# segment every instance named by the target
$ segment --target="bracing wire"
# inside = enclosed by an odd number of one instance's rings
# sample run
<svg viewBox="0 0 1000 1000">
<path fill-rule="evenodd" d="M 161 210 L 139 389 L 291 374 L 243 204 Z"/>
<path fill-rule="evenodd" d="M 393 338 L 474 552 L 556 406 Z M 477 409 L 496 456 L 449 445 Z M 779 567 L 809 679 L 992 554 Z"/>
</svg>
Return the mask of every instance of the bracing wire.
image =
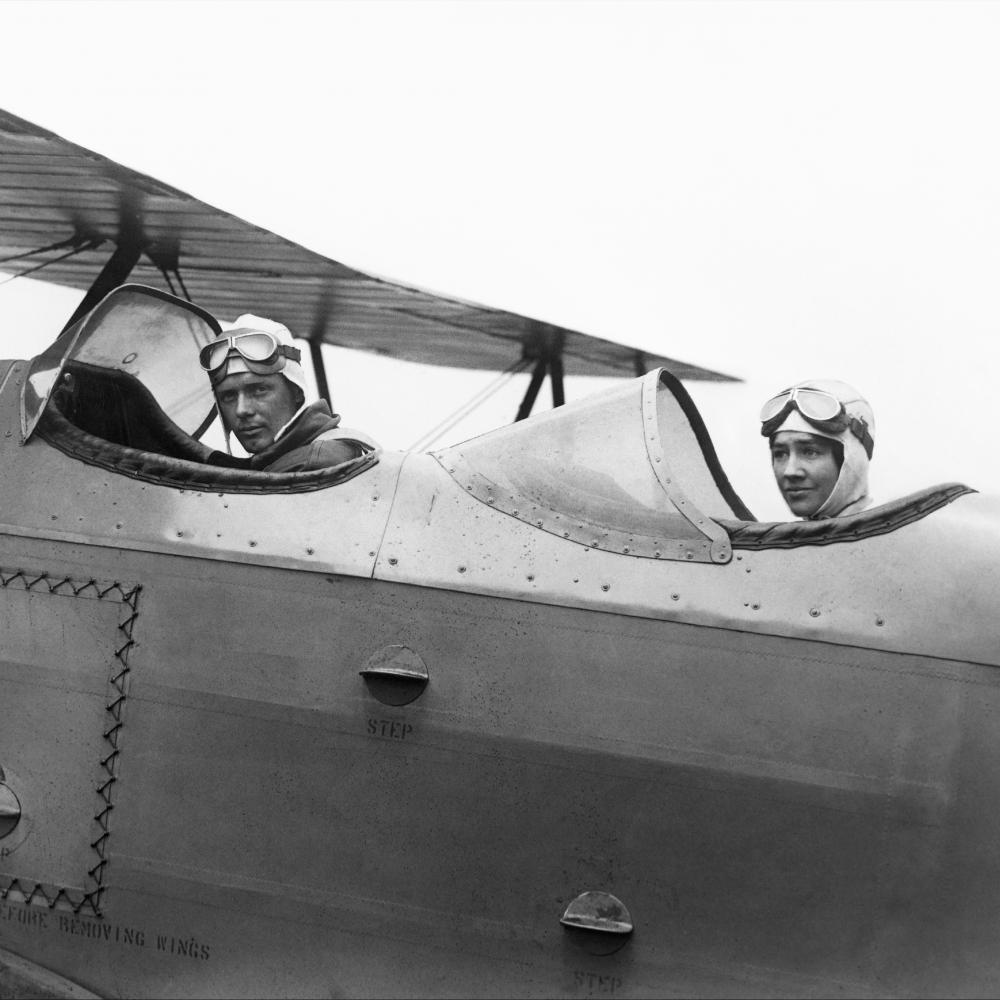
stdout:
<svg viewBox="0 0 1000 1000">
<path fill-rule="evenodd" d="M 408 450 L 412 451 L 425 450 L 472 412 L 476 408 L 498 392 L 516 374 L 526 369 L 531 361 L 522 358 L 501 373 L 498 378 L 475 394 L 464 404 L 414 442 Z"/>
<path fill-rule="evenodd" d="M 0 264 L 22 259 L 53 250 L 75 246 L 79 241 L 79 237 L 75 235 L 66 239 L 42 247 L 16 254 L 11 255 L 0 259 Z"/>
<path fill-rule="evenodd" d="M 174 272 L 184 296 L 189 302 L 193 301 L 187 289 L 182 276 L 178 268 L 174 268 Z"/>
<path fill-rule="evenodd" d="M 174 282 L 167 267 L 158 263 L 157 265 L 165 280 L 171 293 L 176 296 L 177 292 Z M 193 301 L 188 291 L 178 268 L 175 266 L 171 268 L 175 277 L 186 300 L 189 302 Z"/>
<path fill-rule="evenodd" d="M 166 282 L 171 293 L 176 296 L 176 289 L 168 271 L 163 265 L 159 265 L 159 268 Z"/>
<path fill-rule="evenodd" d="M 100 241 L 89 241 L 85 244 L 77 247 L 59 256 L 14 274 L 0 281 L 0 286 L 18 278 L 23 277 L 41 270 L 50 265 L 61 261 L 80 253 L 98 246 Z"/>
</svg>

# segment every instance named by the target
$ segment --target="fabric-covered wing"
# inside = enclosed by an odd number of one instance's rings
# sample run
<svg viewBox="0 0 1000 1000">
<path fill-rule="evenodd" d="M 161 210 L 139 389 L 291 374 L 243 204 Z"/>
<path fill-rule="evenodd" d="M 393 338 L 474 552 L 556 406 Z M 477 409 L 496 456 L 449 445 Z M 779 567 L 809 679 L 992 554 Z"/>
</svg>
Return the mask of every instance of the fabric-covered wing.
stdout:
<svg viewBox="0 0 1000 1000">
<path fill-rule="evenodd" d="M 435 294 L 364 274 L 215 208 L 161 182 L 116 163 L 0 109 L 0 268 L 16 274 L 45 263 L 36 277 L 83 290 L 89 288 L 117 246 L 134 246 L 139 257 L 127 280 L 181 293 L 225 321 L 247 311 L 279 318 L 300 336 L 334 345 L 435 365 L 504 371 L 523 356 L 533 359 L 560 345 L 567 375 L 633 375 L 660 365 L 682 379 L 739 381 L 726 375 L 511 313 Z"/>
</svg>

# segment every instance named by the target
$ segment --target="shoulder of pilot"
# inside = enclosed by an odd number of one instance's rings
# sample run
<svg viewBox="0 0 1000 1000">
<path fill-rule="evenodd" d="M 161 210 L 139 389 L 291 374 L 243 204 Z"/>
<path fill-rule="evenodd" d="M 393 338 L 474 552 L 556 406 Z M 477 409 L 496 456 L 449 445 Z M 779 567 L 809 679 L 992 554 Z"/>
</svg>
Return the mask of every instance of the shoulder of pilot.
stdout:
<svg viewBox="0 0 1000 1000">
<path fill-rule="evenodd" d="M 381 447 L 368 435 L 363 432 L 354 429 L 338 426 L 322 433 L 313 440 L 313 444 L 336 441 L 346 445 L 355 446 L 358 455 L 366 454 L 377 450 Z"/>
</svg>

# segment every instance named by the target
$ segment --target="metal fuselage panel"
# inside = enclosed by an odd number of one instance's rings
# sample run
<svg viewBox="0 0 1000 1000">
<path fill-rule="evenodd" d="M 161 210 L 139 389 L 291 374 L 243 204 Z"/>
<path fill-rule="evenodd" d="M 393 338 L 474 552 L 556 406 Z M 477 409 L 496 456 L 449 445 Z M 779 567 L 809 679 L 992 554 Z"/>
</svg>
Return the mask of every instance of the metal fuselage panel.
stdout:
<svg viewBox="0 0 1000 1000">
<path fill-rule="evenodd" d="M 90 466 L 36 440 L 19 447 L 15 433 L 0 438 L 0 532 L 233 562 L 331 572 L 447 590 L 857 646 L 1000 665 L 1000 615 L 996 614 L 996 595 L 1000 590 L 1000 498 L 968 495 L 927 517 L 885 535 L 831 545 L 739 552 L 725 565 L 643 557 L 587 546 L 532 526 L 472 497 L 429 455 L 384 452 L 374 467 L 343 483 L 311 493 L 255 495 L 199 492 L 150 484 Z M 25 366 L 19 361 L 0 391 L 0 426 L 17 427 L 17 391 Z"/>
<path fill-rule="evenodd" d="M 0 566 L 46 573 L 48 581 L 101 579 L 139 586 L 99 919 L 61 906 L 0 902 L 0 946 L 51 968 L 104 995 L 468 996 L 657 995 L 996 994 L 1000 984 L 994 929 L 1000 921 L 1000 849 L 993 827 L 1000 796 L 993 767 L 1000 696 L 994 669 L 949 661 L 318 573 L 0 535 Z M 0 653 L 0 702 L 22 697 L 33 664 L 52 691 L 92 702 L 103 665 L 45 657 L 74 648 L 71 635 Z M 637 930 L 614 956 L 592 956 L 558 922 L 578 892 L 610 891 L 630 907 Z M 413 704 L 392 708 L 373 699 L 358 672 L 374 651 L 405 644 L 426 663 L 431 682 Z M 82 802 L 94 789 L 74 768 L 55 767 L 45 785 L 21 788 L 22 807 L 38 838 L 49 796 Z M 30 592 L 39 610 L 67 630 L 90 628 L 71 592 L 15 581 L 0 590 L 5 609 Z M 66 719 L 54 708 L 35 717 L 37 740 L 64 740 Z M 28 751 L 0 734 L 0 761 L 16 776 Z M 17 848 L 0 859 L 0 872 L 19 875 Z M 109 624 L 96 619 L 87 641 L 97 649 Z"/>
<path fill-rule="evenodd" d="M 390 454 L 363 475 L 326 489 L 298 494 L 245 494 L 199 491 L 155 485 L 89 465 L 35 439 L 21 447 L 17 437 L 18 391 L 26 366 L 18 361 L 0 390 L 0 427 L 7 428 L 0 439 L 0 531 L 33 537 L 47 537 L 127 549 L 206 557 L 240 563 L 259 563 L 329 570 L 370 577 L 388 514 L 403 456 Z"/>
<path fill-rule="evenodd" d="M 535 528 L 470 496 L 428 455 L 410 455 L 403 469 L 374 575 L 379 579 L 752 632 L 1000 665 L 1000 623 L 996 596 L 1000 591 L 1000 497 L 967 495 L 929 516 L 884 535 L 830 545 L 739 552 L 725 565 L 639 557 L 582 545 Z"/>
</svg>

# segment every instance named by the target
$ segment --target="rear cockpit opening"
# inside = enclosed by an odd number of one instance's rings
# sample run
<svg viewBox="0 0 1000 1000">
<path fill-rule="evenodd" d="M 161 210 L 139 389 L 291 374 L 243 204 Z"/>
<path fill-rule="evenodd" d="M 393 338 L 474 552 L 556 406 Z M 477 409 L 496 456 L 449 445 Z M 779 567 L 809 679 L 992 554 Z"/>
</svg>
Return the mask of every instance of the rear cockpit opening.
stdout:
<svg viewBox="0 0 1000 1000">
<path fill-rule="evenodd" d="M 723 564 L 731 560 L 733 549 L 788 548 L 858 540 L 891 531 L 921 518 L 973 490 L 956 483 L 931 487 L 897 501 L 848 516 L 817 521 L 758 522 L 742 502 L 723 471 L 706 427 L 691 397 L 678 379 L 661 369 L 618 387 L 433 454 L 436 459 L 465 492 L 493 508 L 539 528 L 591 548 L 609 550 L 633 557 Z"/>
</svg>

